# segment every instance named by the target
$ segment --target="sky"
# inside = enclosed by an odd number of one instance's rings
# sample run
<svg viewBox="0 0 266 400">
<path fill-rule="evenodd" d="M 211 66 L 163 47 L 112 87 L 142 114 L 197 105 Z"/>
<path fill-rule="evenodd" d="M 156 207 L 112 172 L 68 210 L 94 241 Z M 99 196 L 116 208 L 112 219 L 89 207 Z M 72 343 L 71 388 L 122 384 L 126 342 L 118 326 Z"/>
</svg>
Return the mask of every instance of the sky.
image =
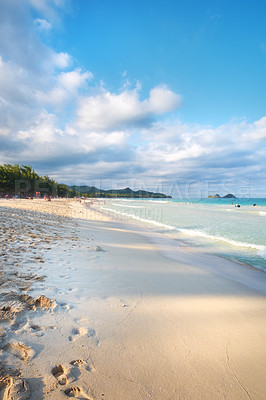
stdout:
<svg viewBox="0 0 266 400">
<path fill-rule="evenodd" d="M 185 0 L 0 0 L 0 163 L 16 163 L 32 165 L 38 173 L 48 175 L 63 183 L 96 185 L 104 188 L 131 187 L 137 189 L 162 190 L 177 197 L 200 197 L 216 193 L 225 194 L 232 192 L 243 197 L 266 197 L 266 1 L 262 0 Z"/>
</svg>

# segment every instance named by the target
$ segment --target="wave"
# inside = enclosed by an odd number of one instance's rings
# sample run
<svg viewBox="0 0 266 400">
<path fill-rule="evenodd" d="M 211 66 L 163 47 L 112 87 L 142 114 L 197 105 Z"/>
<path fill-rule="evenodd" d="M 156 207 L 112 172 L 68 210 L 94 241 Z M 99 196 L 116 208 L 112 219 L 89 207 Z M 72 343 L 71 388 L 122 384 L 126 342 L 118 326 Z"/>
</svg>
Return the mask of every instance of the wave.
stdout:
<svg viewBox="0 0 266 400">
<path fill-rule="evenodd" d="M 132 218 L 139 221 L 152 224 L 156 226 L 165 227 L 163 228 L 174 230 L 178 230 L 173 226 L 169 225 L 158 222 L 154 220 L 146 219 L 130 214 L 124 213 L 113 209 L 102 207 L 100 207 L 104 210 L 113 212 L 122 216 L 124 216 L 130 219 L 131 218 Z"/>
<path fill-rule="evenodd" d="M 128 205 L 126 205 L 122 204 L 112 203 L 112 205 L 125 208 L 136 208 L 140 209 L 140 208 L 142 209 L 146 207 L 142 206 Z"/>
<path fill-rule="evenodd" d="M 222 236 L 217 236 L 209 234 L 206 233 L 198 230 L 193 230 L 180 228 L 179 231 L 184 233 L 190 236 L 195 236 L 218 241 L 222 241 L 234 246 L 254 249 L 259 251 L 259 255 L 266 259 L 266 246 L 257 244 L 250 243 L 233 240 Z"/>
<path fill-rule="evenodd" d="M 260 210 L 259 215 L 266 216 L 266 212 L 262 211 L 261 212 Z"/>
<path fill-rule="evenodd" d="M 168 199 L 165 200 L 145 200 L 146 202 L 159 203 L 163 203 L 163 204 L 171 202 L 171 203 L 173 202 Z"/>
<path fill-rule="evenodd" d="M 224 242 L 236 247 L 248 248 L 253 249 L 258 251 L 258 255 L 266 260 L 266 246 L 257 244 L 238 241 L 234 240 L 221 236 L 212 235 L 196 229 L 190 229 L 182 228 L 166 224 L 164 224 L 154 220 L 142 218 L 134 215 L 125 213 L 108 208 L 100 207 L 104 210 L 110 211 L 125 217 L 134 219 L 138 221 L 151 224 L 165 229 L 179 232 L 184 234 L 188 236 L 196 237 L 200 237 L 211 240 Z"/>
<path fill-rule="evenodd" d="M 121 198 L 117 199 L 116 198 L 116 202 L 118 199 L 118 201 L 125 202 L 130 202 L 135 200 L 133 199 L 119 199 Z"/>
</svg>

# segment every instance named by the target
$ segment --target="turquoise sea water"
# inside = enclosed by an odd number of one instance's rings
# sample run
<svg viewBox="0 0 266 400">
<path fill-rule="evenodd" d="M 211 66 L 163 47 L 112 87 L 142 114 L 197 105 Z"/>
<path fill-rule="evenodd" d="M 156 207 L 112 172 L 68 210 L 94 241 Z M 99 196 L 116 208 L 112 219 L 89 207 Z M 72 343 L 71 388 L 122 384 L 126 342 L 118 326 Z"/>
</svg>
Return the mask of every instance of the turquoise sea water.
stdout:
<svg viewBox="0 0 266 400">
<path fill-rule="evenodd" d="M 180 240 L 188 245 L 202 248 L 206 251 L 239 262 L 248 264 L 266 271 L 266 199 L 242 199 L 198 199 L 182 200 L 178 199 L 146 200 L 131 200 L 113 199 L 100 206 L 113 217 L 122 220 L 133 220 L 142 225 L 147 225 L 153 229 Z M 240 208 L 234 206 L 238 203 Z M 253 206 L 256 202 L 257 206 Z"/>
<path fill-rule="evenodd" d="M 172 202 L 183 202 L 181 203 L 193 202 L 198 204 L 219 205 L 231 205 L 232 202 L 234 204 L 232 205 L 240 204 L 240 206 L 253 206 L 253 204 L 257 204 L 255 205 L 260 206 L 266 207 L 266 198 L 237 198 L 233 199 L 219 198 L 204 198 L 202 199 L 197 198 L 193 199 L 171 199 Z"/>
</svg>

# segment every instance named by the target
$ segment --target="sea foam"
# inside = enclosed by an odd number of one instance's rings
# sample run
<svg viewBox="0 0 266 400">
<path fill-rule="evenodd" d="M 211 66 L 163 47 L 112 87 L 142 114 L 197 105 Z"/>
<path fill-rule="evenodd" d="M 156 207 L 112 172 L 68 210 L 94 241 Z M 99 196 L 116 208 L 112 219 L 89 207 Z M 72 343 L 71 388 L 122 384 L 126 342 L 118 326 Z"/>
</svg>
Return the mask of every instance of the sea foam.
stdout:
<svg viewBox="0 0 266 400">
<path fill-rule="evenodd" d="M 122 212 L 110 208 L 100 207 L 104 210 L 110 211 L 114 213 L 125 217 L 130 219 L 131 218 L 138 221 L 151 224 L 151 225 L 160 227 L 168 230 L 177 231 L 182 233 L 188 236 L 195 237 L 199 237 L 211 240 L 216 241 L 224 242 L 232 246 L 253 249 L 258 251 L 258 255 L 266 260 L 266 246 L 257 244 L 238 241 L 227 238 L 223 236 L 219 236 L 213 235 L 207 233 L 196 229 L 192 229 L 182 228 L 166 224 L 150 219 L 146 219 L 135 215 Z"/>
</svg>

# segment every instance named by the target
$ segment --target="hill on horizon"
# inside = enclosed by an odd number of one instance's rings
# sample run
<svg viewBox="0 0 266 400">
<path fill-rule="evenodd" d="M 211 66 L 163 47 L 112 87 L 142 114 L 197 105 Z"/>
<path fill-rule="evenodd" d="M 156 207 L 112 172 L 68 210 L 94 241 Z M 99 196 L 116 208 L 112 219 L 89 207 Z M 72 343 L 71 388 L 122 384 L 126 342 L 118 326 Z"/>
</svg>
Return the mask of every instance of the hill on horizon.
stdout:
<svg viewBox="0 0 266 400">
<path fill-rule="evenodd" d="M 90 197 L 106 197 L 106 198 L 110 197 L 141 198 L 172 198 L 172 196 L 161 193 L 154 192 L 143 190 L 139 190 L 135 191 L 128 187 L 121 189 L 110 189 L 108 190 L 100 189 L 94 186 L 88 186 L 84 185 L 78 186 L 74 185 L 72 186 L 67 186 L 71 191 L 72 189 L 75 193 L 79 193 L 82 195 L 87 195 Z"/>
</svg>

